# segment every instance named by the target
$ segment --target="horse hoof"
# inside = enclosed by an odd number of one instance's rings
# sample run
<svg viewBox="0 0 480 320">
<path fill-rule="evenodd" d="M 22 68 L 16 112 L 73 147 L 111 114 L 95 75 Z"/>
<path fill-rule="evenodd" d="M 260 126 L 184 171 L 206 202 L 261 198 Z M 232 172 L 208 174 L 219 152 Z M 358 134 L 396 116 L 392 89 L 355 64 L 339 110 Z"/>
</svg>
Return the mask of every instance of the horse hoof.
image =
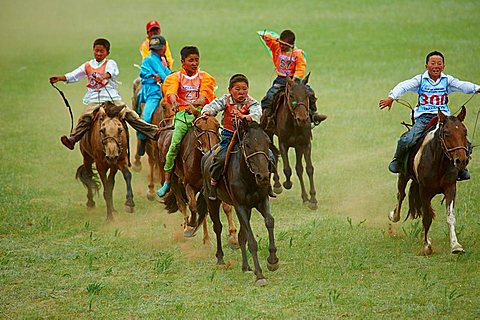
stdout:
<svg viewBox="0 0 480 320">
<path fill-rule="evenodd" d="M 188 238 L 193 237 L 195 236 L 194 227 L 188 226 L 189 225 L 185 226 L 183 236 L 184 234 L 184 237 Z"/>
<path fill-rule="evenodd" d="M 134 213 L 134 206 L 126 205 L 125 206 L 125 212 L 130 213 Z"/>
<path fill-rule="evenodd" d="M 310 202 L 310 200 L 307 204 L 308 208 L 312 210 L 317 210 L 318 208 L 317 202 Z"/>
<path fill-rule="evenodd" d="M 142 165 L 140 161 L 135 160 L 133 164 L 132 163 L 132 167 L 133 171 L 138 172 L 140 172 L 142 168 Z"/>
<path fill-rule="evenodd" d="M 224 258 L 220 259 L 217 259 L 217 265 L 225 265 L 225 263 L 223 259 Z"/>
<path fill-rule="evenodd" d="M 283 183 L 283 187 L 288 190 L 290 190 L 292 187 L 292 183 L 291 181 L 287 181 Z"/>
<path fill-rule="evenodd" d="M 156 199 L 156 193 L 154 192 L 149 192 L 151 191 L 147 192 L 147 199 L 151 201 L 155 201 Z"/>
<path fill-rule="evenodd" d="M 400 215 L 396 215 L 395 212 L 395 210 L 391 210 L 393 211 L 390 211 L 389 216 L 389 220 L 393 222 L 398 222 L 400 218 Z"/>
<path fill-rule="evenodd" d="M 278 270 L 279 266 L 278 260 L 276 263 L 272 264 L 268 263 L 268 260 L 267 262 L 267 269 L 272 272 L 273 272 L 277 270 Z"/>
<path fill-rule="evenodd" d="M 432 254 L 433 253 L 433 249 L 432 249 L 431 245 L 426 245 L 428 246 L 424 246 L 421 253 L 425 256 L 428 256 Z"/>
<path fill-rule="evenodd" d="M 456 244 L 456 245 L 452 247 L 452 253 L 455 254 L 460 254 L 465 253 L 464 249 L 463 248 L 460 244 Z"/>
<path fill-rule="evenodd" d="M 263 279 L 257 279 L 255 283 L 256 286 L 262 287 L 267 285 L 267 282 L 265 278 L 261 278 Z"/>
<path fill-rule="evenodd" d="M 274 186 L 273 189 L 274 193 L 279 194 L 281 194 L 283 190 L 283 188 L 281 186 L 277 187 Z"/>
<path fill-rule="evenodd" d="M 230 249 L 234 250 L 238 250 L 240 248 L 239 245 L 237 237 L 233 236 L 229 237 L 228 245 Z"/>
</svg>

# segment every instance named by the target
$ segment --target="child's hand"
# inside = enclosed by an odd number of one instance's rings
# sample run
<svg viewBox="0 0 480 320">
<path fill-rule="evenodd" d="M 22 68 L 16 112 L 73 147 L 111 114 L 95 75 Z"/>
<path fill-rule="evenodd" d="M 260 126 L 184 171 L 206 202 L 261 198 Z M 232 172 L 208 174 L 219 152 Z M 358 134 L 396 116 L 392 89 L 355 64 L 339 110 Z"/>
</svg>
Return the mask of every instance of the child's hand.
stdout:
<svg viewBox="0 0 480 320">
<path fill-rule="evenodd" d="M 53 84 L 59 81 L 65 81 L 62 76 L 52 76 L 49 78 L 49 82 L 52 84 Z"/>
<path fill-rule="evenodd" d="M 390 110 L 392 106 L 394 99 L 390 97 L 389 97 L 385 99 L 381 99 L 379 102 L 379 107 L 380 109 L 384 109 L 384 108 L 388 107 L 388 110 Z"/>
<path fill-rule="evenodd" d="M 161 77 L 158 75 L 153 75 L 153 77 L 157 83 L 161 83 L 162 81 Z"/>
</svg>

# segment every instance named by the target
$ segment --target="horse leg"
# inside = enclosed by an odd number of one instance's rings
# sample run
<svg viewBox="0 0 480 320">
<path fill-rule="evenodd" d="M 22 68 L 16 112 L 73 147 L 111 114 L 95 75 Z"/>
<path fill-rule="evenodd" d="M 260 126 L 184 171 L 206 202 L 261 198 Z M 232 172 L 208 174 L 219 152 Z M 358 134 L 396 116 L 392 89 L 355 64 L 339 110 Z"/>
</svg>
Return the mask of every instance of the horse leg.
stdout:
<svg viewBox="0 0 480 320">
<path fill-rule="evenodd" d="M 276 250 L 274 235 L 274 219 L 271 213 L 268 198 L 266 198 L 258 205 L 257 209 L 263 216 L 268 233 L 269 237 L 269 250 L 270 254 L 267 260 L 267 267 L 269 271 L 274 271 L 278 269 L 278 262 L 279 260 L 276 254 L 277 248 Z"/>
<path fill-rule="evenodd" d="M 187 226 L 187 222 L 188 218 L 186 204 L 182 194 L 182 190 L 180 188 L 179 183 L 177 179 L 176 179 L 172 181 L 171 190 L 174 194 L 177 202 L 178 209 L 181 213 L 183 218 L 183 221 L 181 225 L 183 229 Z"/>
<path fill-rule="evenodd" d="M 237 234 L 237 230 L 233 219 L 232 210 L 232 206 L 224 202 L 222 202 L 222 204 L 223 210 L 227 217 L 229 234 L 229 239 L 228 244 L 231 249 L 235 250 L 239 248 L 238 238 Z"/>
<path fill-rule="evenodd" d="M 422 220 L 424 231 L 424 240 L 423 247 L 421 253 L 424 255 L 429 255 L 433 253 L 433 250 L 431 245 L 431 241 L 428 236 L 428 233 L 433 219 L 434 213 L 430 202 L 432 197 L 426 197 L 423 191 L 420 194 L 422 201 Z"/>
<path fill-rule="evenodd" d="M 246 252 L 246 243 L 247 239 L 245 229 L 242 225 L 242 223 L 240 223 L 240 229 L 238 235 L 239 245 L 242 255 L 242 271 L 245 272 L 252 271 L 251 267 L 249 265 Z"/>
<path fill-rule="evenodd" d="M 93 159 L 88 156 L 84 155 L 84 159 L 83 164 L 86 174 L 85 176 L 87 180 L 84 184 L 87 188 L 87 204 L 86 202 L 87 209 L 94 209 L 95 207 L 95 201 L 93 200 L 94 194 L 94 190 L 98 191 L 96 183 L 93 179 L 95 175 L 92 169 Z"/>
<path fill-rule="evenodd" d="M 126 183 L 126 190 L 127 188 L 125 207 L 125 211 L 129 213 L 133 213 L 134 211 L 135 204 L 133 200 L 133 193 L 131 183 L 131 179 L 132 175 L 128 168 L 129 167 L 125 167 L 121 170 L 123 175 L 123 176 Z"/>
<path fill-rule="evenodd" d="M 132 165 L 133 170 L 136 172 L 140 172 L 142 168 L 141 157 L 136 152 L 135 155 L 135 159 Z M 141 143 L 139 138 L 137 138 L 137 146 Z"/>
<path fill-rule="evenodd" d="M 303 165 L 302 161 L 303 155 L 303 146 L 296 146 L 295 149 L 296 162 L 295 167 L 296 173 L 300 183 L 301 189 L 301 196 L 304 204 L 307 204 L 309 199 L 306 190 L 303 178 Z"/>
<path fill-rule="evenodd" d="M 292 187 L 292 183 L 290 179 L 292 172 L 289 162 L 288 155 L 288 148 L 285 144 L 280 142 L 280 151 L 282 158 L 283 166 L 283 170 L 286 180 L 283 184 L 283 186 L 287 189 L 291 189 Z"/>
<path fill-rule="evenodd" d="M 149 168 L 148 183 L 147 199 L 153 202 L 156 198 L 156 193 L 154 181 L 155 181 L 155 175 L 156 165 L 152 156 L 148 155 Z"/>
<path fill-rule="evenodd" d="M 306 165 L 306 172 L 308 176 L 309 180 L 310 194 L 310 198 L 308 206 L 310 209 L 315 210 L 318 208 L 317 203 L 316 195 L 316 191 L 314 183 L 314 167 L 312 163 L 311 154 L 311 143 L 309 143 L 304 149 L 304 153 Z"/>
<path fill-rule="evenodd" d="M 197 214 L 195 194 L 196 194 L 194 189 L 193 189 L 191 185 L 185 185 L 185 188 L 187 199 L 188 204 L 190 212 L 190 216 L 191 217 L 187 218 L 187 223 L 184 228 L 184 237 L 192 237 L 194 233 L 195 225 L 197 221 Z M 204 233 L 204 243 L 206 243 L 205 241 L 209 241 L 209 239 L 205 239 L 205 235 Z M 208 232 L 207 235 L 208 237 Z"/>
<path fill-rule="evenodd" d="M 112 186 L 110 175 L 107 179 L 107 170 L 106 168 L 102 168 L 97 165 L 97 171 L 99 175 L 102 182 L 104 188 L 103 195 L 106 203 L 107 211 L 107 221 L 112 221 L 114 220 L 113 215 L 113 201 L 112 196 L 113 184 Z"/>
<path fill-rule="evenodd" d="M 282 186 L 280 183 L 280 178 L 278 172 L 278 158 L 279 154 L 278 149 L 274 146 L 273 142 L 271 144 L 270 150 L 275 150 L 274 152 L 275 160 L 275 164 L 272 171 L 273 171 L 273 179 L 274 181 L 273 190 L 276 194 L 280 194 L 283 191 Z M 274 141 L 273 140 L 273 135 L 269 136 L 271 141 Z"/>
<path fill-rule="evenodd" d="M 210 238 L 208 230 L 208 225 L 206 217 L 205 217 L 202 222 L 203 236 L 203 244 L 205 245 L 209 243 L 210 243 Z"/>
<path fill-rule="evenodd" d="M 456 254 L 465 252 L 463 248 L 459 242 L 458 242 L 455 230 L 455 220 L 454 209 L 456 189 L 456 185 L 454 184 L 445 192 L 446 204 L 447 222 L 449 230 L 450 242 L 451 249 L 452 253 Z"/>
<path fill-rule="evenodd" d="M 256 283 L 254 283 L 258 286 L 266 286 L 267 282 L 263 275 L 262 270 L 260 266 L 257 253 L 258 249 L 258 245 L 251 228 L 250 222 L 251 212 L 251 208 L 247 208 L 243 206 L 236 206 L 235 210 L 236 210 L 238 217 L 240 221 L 241 227 L 245 229 L 246 238 L 248 242 L 248 248 L 250 252 L 253 259 L 254 265 L 254 272 L 256 276 Z M 242 253 L 242 258 L 246 260 L 246 251 L 245 253 L 245 257 L 243 257 L 243 251 Z"/>
<path fill-rule="evenodd" d="M 402 174 L 398 174 L 397 187 L 397 204 L 396 208 L 392 210 L 389 214 L 389 220 L 393 222 L 398 222 L 400 218 L 402 203 L 406 195 L 405 191 L 409 178 Z"/>
<path fill-rule="evenodd" d="M 217 246 L 216 251 L 217 265 L 225 265 L 224 258 L 224 253 L 222 249 L 222 243 L 221 238 L 222 226 L 221 221 L 219 215 L 219 210 L 221 202 L 218 200 L 213 201 L 209 200 L 205 200 L 207 201 L 208 210 L 210 214 L 210 217 L 213 223 L 213 227 L 216 237 L 216 242 Z M 206 222 L 206 219 L 203 220 Z"/>
</svg>

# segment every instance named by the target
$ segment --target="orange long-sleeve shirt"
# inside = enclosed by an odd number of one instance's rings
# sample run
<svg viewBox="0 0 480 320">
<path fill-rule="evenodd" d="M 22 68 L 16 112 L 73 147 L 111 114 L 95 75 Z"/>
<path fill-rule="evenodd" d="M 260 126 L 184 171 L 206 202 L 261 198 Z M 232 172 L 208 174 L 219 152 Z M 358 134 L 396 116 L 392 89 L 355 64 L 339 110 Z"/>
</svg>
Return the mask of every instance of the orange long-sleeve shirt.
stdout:
<svg viewBox="0 0 480 320">
<path fill-rule="evenodd" d="M 180 71 L 170 74 L 165 80 L 162 86 L 162 90 L 165 97 L 167 97 L 167 101 L 171 103 L 169 96 L 172 94 L 175 95 L 179 104 L 179 109 L 181 110 L 185 109 L 187 105 L 193 103 L 201 95 L 206 97 L 206 103 L 209 103 L 215 99 L 214 89 L 216 84 L 215 80 L 211 75 L 204 71 L 199 71 L 192 76 L 188 76 L 182 67 Z"/>
<path fill-rule="evenodd" d="M 305 76 L 306 64 L 305 56 L 303 50 L 297 48 L 293 48 L 286 52 L 281 51 L 280 44 L 277 38 L 271 34 L 265 33 L 263 40 L 265 44 L 270 50 L 272 54 L 272 60 L 276 69 L 276 73 L 280 76 L 284 76 L 288 75 L 296 77 L 301 79 Z"/>
</svg>

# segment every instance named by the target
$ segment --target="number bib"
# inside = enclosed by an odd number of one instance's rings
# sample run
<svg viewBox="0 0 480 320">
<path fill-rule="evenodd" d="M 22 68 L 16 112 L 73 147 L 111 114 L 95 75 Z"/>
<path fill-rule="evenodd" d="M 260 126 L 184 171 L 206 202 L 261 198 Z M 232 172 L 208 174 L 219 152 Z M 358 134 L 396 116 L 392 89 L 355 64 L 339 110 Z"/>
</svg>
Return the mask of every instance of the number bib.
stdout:
<svg viewBox="0 0 480 320">
<path fill-rule="evenodd" d="M 422 76 L 420 83 L 418 94 L 418 105 L 416 108 L 415 113 L 418 115 L 425 113 L 437 113 L 438 108 L 444 113 L 448 115 L 451 113 L 447 104 L 448 100 L 447 92 L 448 82 L 447 77 L 442 77 L 438 83 L 432 84 L 430 79 L 424 79 Z"/>
</svg>

